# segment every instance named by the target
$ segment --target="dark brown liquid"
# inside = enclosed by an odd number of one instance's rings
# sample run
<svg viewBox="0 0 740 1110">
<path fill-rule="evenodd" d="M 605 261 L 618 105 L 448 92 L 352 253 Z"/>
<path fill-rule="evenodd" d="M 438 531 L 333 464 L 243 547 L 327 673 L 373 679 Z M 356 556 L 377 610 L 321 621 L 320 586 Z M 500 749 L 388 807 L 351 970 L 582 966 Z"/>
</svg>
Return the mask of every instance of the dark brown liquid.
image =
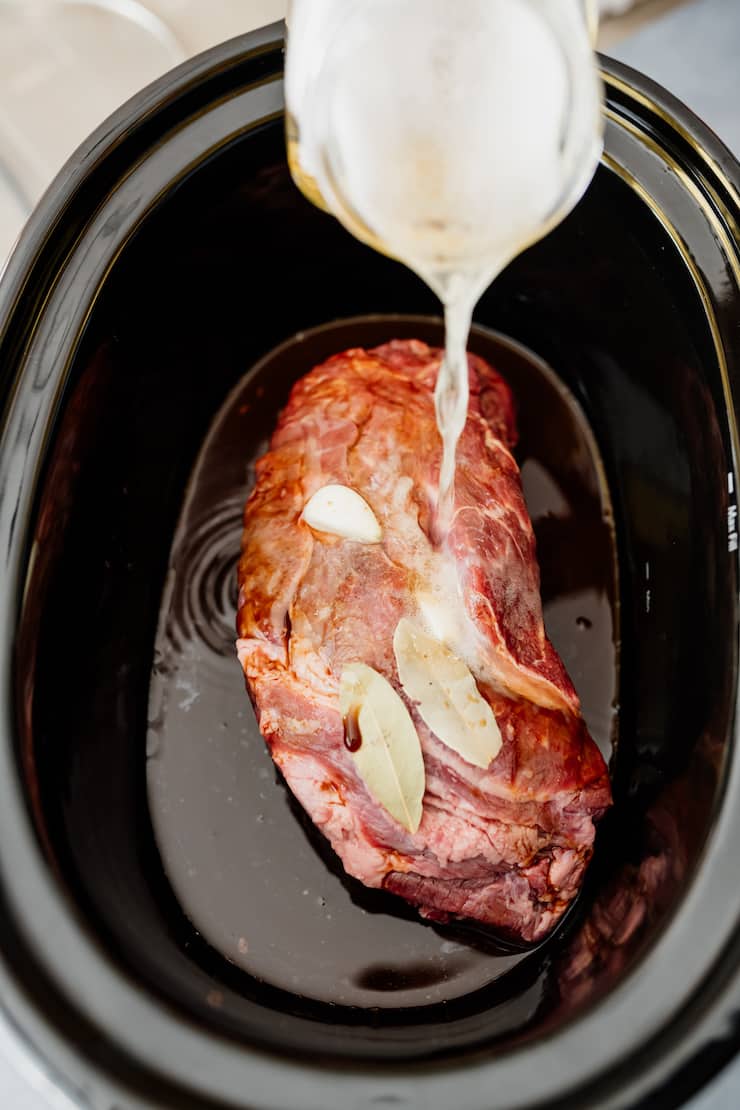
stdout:
<svg viewBox="0 0 740 1110">
<path fill-rule="evenodd" d="M 401 1009 L 451 1001 L 495 983 L 502 998 L 517 997 L 515 1025 L 540 1003 L 539 979 L 524 992 L 513 968 L 528 960 L 547 961 L 546 950 L 516 951 L 476 928 L 431 926 L 395 896 L 367 889 L 346 875 L 322 836 L 313 828 L 275 770 L 259 732 L 234 652 L 235 568 L 239 550 L 242 506 L 252 481 L 254 460 L 262 453 L 292 381 L 328 355 L 354 344 L 374 345 L 398 335 L 414 335 L 412 324 L 379 319 L 332 325 L 280 347 L 246 376 L 225 402 L 195 465 L 173 546 L 168 584 L 162 603 L 150 692 L 148 760 L 149 804 L 163 864 L 177 898 L 198 932 L 230 961 L 260 979 L 294 994 L 355 1007 Z M 549 369 L 518 346 L 475 328 L 469 347 L 490 360 L 507 378 L 517 395 L 521 441 L 518 451 L 523 483 L 538 539 L 546 627 L 581 695 L 586 722 L 607 757 L 616 738 L 617 647 L 616 566 L 610 506 L 596 447 L 580 410 Z M 424 339 L 440 327 L 428 321 L 415 330 Z M 358 740 L 349 724 L 347 746 Z"/>
<path fill-rule="evenodd" d="M 359 750 L 362 744 L 362 736 L 359 724 L 359 711 L 357 707 L 353 705 L 350 709 L 344 720 L 345 737 L 344 738 L 345 745 L 350 752 L 355 752 Z"/>
</svg>

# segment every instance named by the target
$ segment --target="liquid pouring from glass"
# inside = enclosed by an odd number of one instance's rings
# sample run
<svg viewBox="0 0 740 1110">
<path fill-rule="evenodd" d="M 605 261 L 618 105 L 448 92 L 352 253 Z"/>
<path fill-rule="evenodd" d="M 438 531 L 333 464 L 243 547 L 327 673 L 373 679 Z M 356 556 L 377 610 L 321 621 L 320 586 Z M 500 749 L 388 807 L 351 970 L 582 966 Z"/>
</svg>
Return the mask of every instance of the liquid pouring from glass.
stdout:
<svg viewBox="0 0 740 1110">
<path fill-rule="evenodd" d="M 443 303 L 446 335 L 445 354 L 436 382 L 435 407 L 443 446 L 436 517 L 436 535 L 442 540 L 452 520 L 456 447 L 468 413 L 468 377 L 466 346 L 473 310 L 481 294 L 514 257 L 553 228 L 575 205 L 593 176 L 602 148 L 601 86 L 581 0 L 305 0 L 294 0 L 289 10 L 289 43 L 286 61 L 287 138 L 291 171 L 306 195 L 338 218 L 355 236 L 410 266 L 431 288 Z"/>
</svg>

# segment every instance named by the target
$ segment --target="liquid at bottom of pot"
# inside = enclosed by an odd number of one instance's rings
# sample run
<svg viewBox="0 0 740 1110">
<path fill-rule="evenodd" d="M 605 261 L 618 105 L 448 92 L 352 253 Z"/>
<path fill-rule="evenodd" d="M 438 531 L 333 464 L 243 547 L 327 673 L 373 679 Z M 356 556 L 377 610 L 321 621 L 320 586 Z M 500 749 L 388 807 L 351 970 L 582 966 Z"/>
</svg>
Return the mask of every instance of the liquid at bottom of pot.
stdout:
<svg viewBox="0 0 740 1110">
<path fill-rule="evenodd" d="M 161 608 L 150 691 L 147 763 L 150 812 L 165 872 L 185 914 L 206 941 L 232 963 L 259 980 L 303 998 L 370 1009 L 423 1007 L 447 1002 L 496 983 L 505 998 L 512 969 L 542 952 L 518 950 L 474 926 L 431 926 L 394 895 L 367 889 L 346 875 L 323 837 L 314 829 L 277 774 L 259 732 L 235 654 L 236 567 L 244 502 L 252 483 L 254 461 L 261 455 L 293 381 L 327 356 L 352 345 L 373 346 L 392 338 L 414 336 L 438 343 L 442 333 L 438 321 L 400 317 L 342 321 L 296 337 L 267 356 L 242 379 L 217 414 L 193 471 L 175 536 Z M 516 395 L 520 435 L 517 451 L 526 498 L 537 536 L 546 627 L 576 686 L 591 733 L 608 759 L 615 741 L 617 724 L 618 634 L 616 550 L 609 496 L 596 446 L 583 413 L 551 369 L 519 345 L 476 326 L 469 346 L 505 375 Z M 521 1000 L 524 1008 L 537 1007 L 540 992 L 536 978 L 533 997 Z"/>
</svg>

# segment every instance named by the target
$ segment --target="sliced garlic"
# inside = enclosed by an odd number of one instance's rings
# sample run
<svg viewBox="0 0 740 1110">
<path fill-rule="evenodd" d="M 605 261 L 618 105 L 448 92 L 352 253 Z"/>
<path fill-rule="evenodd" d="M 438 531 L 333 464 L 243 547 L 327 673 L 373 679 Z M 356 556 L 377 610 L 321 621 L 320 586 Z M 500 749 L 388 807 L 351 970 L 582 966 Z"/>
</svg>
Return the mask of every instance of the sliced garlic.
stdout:
<svg viewBox="0 0 740 1110">
<path fill-rule="evenodd" d="M 344 719 L 355 714 L 361 742 L 351 753 L 356 768 L 374 799 L 411 833 L 415 833 L 420 825 L 425 784 L 425 773 L 420 742 L 411 717 L 403 701 L 386 679 L 371 667 L 361 663 L 352 663 L 343 669 L 340 687 L 340 708 Z"/>
<path fill-rule="evenodd" d="M 470 763 L 485 770 L 498 754 L 502 745 L 501 733 L 491 708 L 479 692 L 474 677 L 465 663 L 444 646 L 406 618 L 402 618 L 396 628 L 393 644 L 400 681 L 406 694 L 417 706 L 420 716 L 436 736 Z"/>
<path fill-rule="evenodd" d="M 315 530 L 329 533 L 358 542 L 377 543 L 382 540 L 382 529 L 373 511 L 361 495 L 351 488 L 340 484 L 328 484 L 317 491 L 308 501 L 303 510 L 302 517 L 309 526 Z"/>
</svg>

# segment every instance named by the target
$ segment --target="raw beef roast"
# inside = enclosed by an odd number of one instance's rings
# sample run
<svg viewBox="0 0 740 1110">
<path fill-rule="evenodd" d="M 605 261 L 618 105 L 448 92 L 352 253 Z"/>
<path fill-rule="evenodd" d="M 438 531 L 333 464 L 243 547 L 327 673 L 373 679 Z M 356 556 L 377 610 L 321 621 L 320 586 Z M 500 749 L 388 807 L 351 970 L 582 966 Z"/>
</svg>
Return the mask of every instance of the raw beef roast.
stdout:
<svg viewBox="0 0 740 1110">
<path fill-rule="evenodd" d="M 442 547 L 431 540 L 441 451 L 432 395 L 442 353 L 416 341 L 395 341 L 371 351 L 353 349 L 333 357 L 296 383 L 267 451 L 258 463 L 256 484 L 245 509 L 243 547 L 239 568 L 238 652 L 263 735 L 291 790 L 341 858 L 346 871 L 367 885 L 398 893 L 431 919 L 472 918 L 531 942 L 550 931 L 576 894 L 593 848 L 594 822 L 612 802 L 606 767 L 582 720 L 577 693 L 544 632 L 534 538 L 511 449 L 517 439 L 512 396 L 506 383 L 484 361 L 469 355 L 470 409 L 458 450 L 453 523 Z M 339 699 L 344 669 L 358 662 L 374 669 L 401 695 L 418 735 L 423 759 L 423 802 L 416 832 L 392 815 L 367 786 L 348 743 Z M 394 634 L 403 618 L 414 622 L 466 662 L 500 732 L 500 749 L 488 766 L 475 765 L 439 737 L 424 720 L 423 707 L 403 690 L 394 653 Z M 382 529 L 382 541 L 366 543 L 315 530 L 301 517 L 308 500 L 328 483 L 347 487 L 364 497 Z"/>
</svg>

